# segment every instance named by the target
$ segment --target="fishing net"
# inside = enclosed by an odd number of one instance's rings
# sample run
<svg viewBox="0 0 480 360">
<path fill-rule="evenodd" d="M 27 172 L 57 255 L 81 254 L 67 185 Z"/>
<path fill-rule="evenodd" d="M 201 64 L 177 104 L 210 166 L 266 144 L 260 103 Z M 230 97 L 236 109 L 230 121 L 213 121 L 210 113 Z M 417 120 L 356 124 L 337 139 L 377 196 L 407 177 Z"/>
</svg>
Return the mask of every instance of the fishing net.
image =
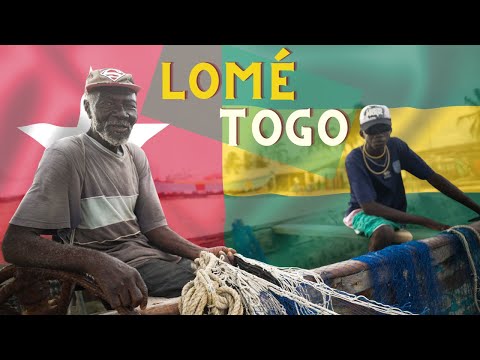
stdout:
<svg viewBox="0 0 480 360">
<path fill-rule="evenodd" d="M 479 234 L 472 228 L 466 226 L 452 228 L 440 234 L 452 239 L 451 243 L 457 256 L 453 256 L 448 265 L 432 257 L 429 247 L 421 241 L 414 241 L 400 245 L 391 246 L 377 252 L 364 255 L 353 259 L 367 264 L 372 284 L 372 295 L 367 297 L 338 290 L 328 285 L 317 272 L 300 268 L 278 267 L 235 253 L 236 264 L 234 266 L 205 251 L 194 261 L 197 268 L 196 277 L 183 288 L 180 305 L 180 314 L 287 315 L 383 314 L 398 315 L 454 313 L 455 307 L 460 305 L 452 297 L 466 299 L 475 305 L 471 312 L 478 312 L 478 299 L 479 295 L 477 274 L 480 268 Z M 446 285 L 448 281 L 439 282 L 439 273 L 445 275 L 443 267 L 447 267 L 457 278 L 454 282 L 462 285 L 453 291 Z M 464 281 L 458 281 L 458 276 L 465 276 Z"/>
<path fill-rule="evenodd" d="M 461 308 L 463 314 L 480 312 L 478 301 L 480 295 L 478 291 L 478 276 L 480 269 L 479 234 L 475 229 L 467 226 L 456 226 L 438 234 L 449 239 L 450 253 L 455 254 L 446 259 L 442 259 L 441 252 L 436 259 L 432 257 L 430 248 L 422 241 L 413 241 L 395 246 L 391 246 L 379 251 L 366 254 L 353 259 L 363 262 L 369 266 L 372 283 L 372 293 L 371 298 L 379 302 L 393 306 L 403 310 L 423 315 L 454 314 Z"/>
<path fill-rule="evenodd" d="M 381 304 L 361 296 L 357 296 L 336 290 L 324 283 L 319 275 L 309 270 L 294 268 L 282 268 L 273 266 L 235 254 L 237 266 L 233 266 L 212 254 L 208 252 L 202 252 L 200 257 L 196 259 L 197 273 L 196 278 L 184 286 L 179 307 L 181 314 L 227 314 L 238 315 L 242 314 L 251 315 L 305 315 L 309 314 L 328 315 L 339 314 L 335 310 L 335 304 L 347 303 L 358 309 L 367 313 L 386 314 L 411 314 L 394 307 Z"/>
</svg>

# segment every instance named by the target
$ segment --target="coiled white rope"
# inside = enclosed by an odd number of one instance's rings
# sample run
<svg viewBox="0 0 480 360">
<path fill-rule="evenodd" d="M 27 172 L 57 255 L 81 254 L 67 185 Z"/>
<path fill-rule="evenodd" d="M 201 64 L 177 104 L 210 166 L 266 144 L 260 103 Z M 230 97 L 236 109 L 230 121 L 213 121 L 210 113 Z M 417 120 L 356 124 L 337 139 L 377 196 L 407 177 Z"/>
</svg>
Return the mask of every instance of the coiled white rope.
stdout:
<svg viewBox="0 0 480 360">
<path fill-rule="evenodd" d="M 239 315 L 243 314 L 243 309 L 239 294 L 225 283 L 215 272 L 215 268 L 221 260 L 214 255 L 208 252 L 202 252 L 199 258 L 194 261 L 197 267 L 195 279 L 187 283 L 182 290 L 181 299 L 179 304 L 180 314 L 191 315 L 198 315 L 207 314 L 220 315 L 224 314 L 233 315 Z"/>
</svg>

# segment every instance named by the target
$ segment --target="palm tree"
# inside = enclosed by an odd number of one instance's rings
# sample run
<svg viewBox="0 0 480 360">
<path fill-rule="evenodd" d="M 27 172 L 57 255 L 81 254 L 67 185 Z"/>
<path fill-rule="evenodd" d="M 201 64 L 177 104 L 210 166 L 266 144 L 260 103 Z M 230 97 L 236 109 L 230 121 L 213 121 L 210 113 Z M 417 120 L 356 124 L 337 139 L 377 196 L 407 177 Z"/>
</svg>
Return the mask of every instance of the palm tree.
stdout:
<svg viewBox="0 0 480 360">
<path fill-rule="evenodd" d="M 480 139 L 480 110 L 457 118 L 459 123 L 463 120 L 471 120 L 472 124 L 470 128 L 470 134 L 476 139 Z M 474 92 L 476 100 L 474 100 L 466 95 L 464 99 L 466 104 L 471 106 L 480 107 L 480 89 L 475 87 Z"/>
<path fill-rule="evenodd" d="M 461 122 L 463 120 L 472 121 L 470 128 L 470 133 L 475 140 L 480 140 L 480 110 L 475 111 L 475 112 L 462 116 L 458 118 L 457 122 Z M 474 89 L 475 100 L 465 95 L 464 101 L 465 99 L 465 104 L 479 108 L 480 108 L 480 91 L 479 87 Z M 480 175 L 480 159 L 475 158 L 472 159 L 473 163 L 472 169 L 475 175 L 478 176 Z M 476 143 L 475 148 L 479 147 Z"/>
</svg>

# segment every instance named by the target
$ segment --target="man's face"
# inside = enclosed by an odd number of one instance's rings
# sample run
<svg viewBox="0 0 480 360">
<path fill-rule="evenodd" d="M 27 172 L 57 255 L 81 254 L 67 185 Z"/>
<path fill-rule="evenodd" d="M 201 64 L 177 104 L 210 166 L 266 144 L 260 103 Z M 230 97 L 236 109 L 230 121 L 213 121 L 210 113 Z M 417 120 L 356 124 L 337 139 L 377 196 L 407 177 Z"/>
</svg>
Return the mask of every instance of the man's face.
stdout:
<svg viewBox="0 0 480 360">
<path fill-rule="evenodd" d="M 361 131 L 361 135 L 365 140 L 368 147 L 377 150 L 383 150 L 387 143 L 390 137 L 392 129 L 391 126 L 384 124 L 378 124 L 371 127 L 365 131 Z"/>
<path fill-rule="evenodd" d="M 136 94 L 132 91 L 124 88 L 104 87 L 98 90 L 97 99 L 90 104 L 90 110 L 89 114 L 92 122 L 92 130 L 97 133 L 103 139 L 114 146 L 119 146 L 127 142 L 133 126 L 136 122 L 138 117 L 137 110 Z"/>
</svg>

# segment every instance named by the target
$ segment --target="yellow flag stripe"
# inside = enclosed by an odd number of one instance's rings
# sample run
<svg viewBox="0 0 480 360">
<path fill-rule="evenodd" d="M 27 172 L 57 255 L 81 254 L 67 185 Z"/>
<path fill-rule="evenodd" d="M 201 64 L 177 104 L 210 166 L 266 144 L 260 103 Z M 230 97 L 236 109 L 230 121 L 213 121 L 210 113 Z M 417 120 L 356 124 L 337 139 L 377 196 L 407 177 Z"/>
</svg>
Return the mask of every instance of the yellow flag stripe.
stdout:
<svg viewBox="0 0 480 360">
<path fill-rule="evenodd" d="M 480 107 L 468 106 L 455 106 L 431 109 L 419 109 L 406 107 L 391 108 L 392 124 L 392 136 L 401 138 L 436 171 L 447 178 L 465 192 L 480 192 Z M 323 176 L 313 172 L 276 161 L 272 161 L 242 149 L 223 144 L 223 185 L 225 194 L 236 196 L 249 196 L 269 193 L 288 196 L 316 196 L 350 192 L 344 164 L 345 156 L 354 148 L 363 144 L 364 140 L 359 135 L 358 111 L 357 111 L 349 132 L 339 166 L 322 172 Z M 426 181 L 419 180 L 402 170 L 407 193 L 435 191 Z"/>
</svg>

